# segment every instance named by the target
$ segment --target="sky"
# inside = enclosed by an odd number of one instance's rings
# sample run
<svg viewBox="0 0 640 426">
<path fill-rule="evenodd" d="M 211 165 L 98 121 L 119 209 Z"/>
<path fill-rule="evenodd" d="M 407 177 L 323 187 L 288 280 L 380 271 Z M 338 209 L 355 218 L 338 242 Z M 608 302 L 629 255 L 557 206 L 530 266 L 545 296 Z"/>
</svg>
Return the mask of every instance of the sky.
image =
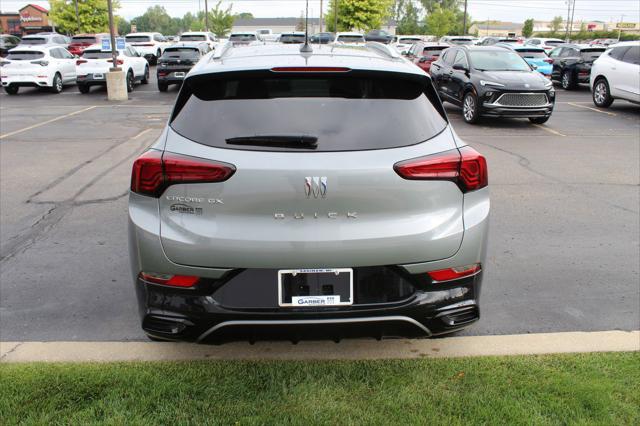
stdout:
<svg viewBox="0 0 640 426">
<path fill-rule="evenodd" d="M 567 0 L 468 0 L 468 10 L 473 20 L 483 20 L 487 19 L 516 22 L 522 22 L 530 17 L 539 20 L 550 20 L 555 16 L 560 15 L 567 18 Z M 576 0 L 574 21 L 586 20 L 619 21 L 640 21 L 640 0 Z M 233 4 L 233 13 L 250 12 L 256 17 L 284 17 L 299 16 L 305 5 L 305 0 L 224 0 L 223 5 Z M 163 5 L 171 16 L 181 16 L 188 11 L 195 12 L 204 7 L 204 0 L 120 0 L 121 7 L 116 13 L 128 19 L 141 15 L 150 5 Z M 32 1 L 0 0 L 0 8 L 3 12 L 16 11 L 30 2 L 48 8 L 48 1 Z M 310 17 L 317 17 L 320 10 L 320 0 L 309 0 Z M 213 7 L 218 0 L 208 0 L 209 8 Z M 324 8 L 326 12 L 328 0 L 324 0 Z"/>
</svg>

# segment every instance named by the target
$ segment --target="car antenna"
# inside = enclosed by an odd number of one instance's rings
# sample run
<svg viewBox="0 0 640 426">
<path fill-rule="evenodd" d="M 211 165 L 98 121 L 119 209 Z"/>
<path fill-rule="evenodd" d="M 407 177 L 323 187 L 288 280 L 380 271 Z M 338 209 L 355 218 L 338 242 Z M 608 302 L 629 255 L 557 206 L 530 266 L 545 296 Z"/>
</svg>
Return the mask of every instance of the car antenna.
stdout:
<svg viewBox="0 0 640 426">
<path fill-rule="evenodd" d="M 305 26 L 305 41 L 303 45 L 300 49 L 300 52 L 305 53 L 309 53 L 313 52 L 313 48 L 309 45 L 308 40 L 308 0 L 306 0 L 306 5 Z"/>
</svg>

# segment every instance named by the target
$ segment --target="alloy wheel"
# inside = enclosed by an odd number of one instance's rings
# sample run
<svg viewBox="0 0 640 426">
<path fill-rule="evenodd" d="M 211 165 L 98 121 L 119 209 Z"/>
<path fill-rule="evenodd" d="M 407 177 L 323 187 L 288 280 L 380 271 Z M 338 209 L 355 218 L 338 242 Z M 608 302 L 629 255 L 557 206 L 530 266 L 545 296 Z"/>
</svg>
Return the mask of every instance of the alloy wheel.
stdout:
<svg viewBox="0 0 640 426">
<path fill-rule="evenodd" d="M 562 76 L 562 86 L 565 90 L 566 89 L 570 86 L 569 75 L 568 73 L 564 73 Z"/>
<path fill-rule="evenodd" d="M 472 96 L 466 96 L 464 100 L 463 107 L 463 113 L 464 117 L 467 121 L 471 121 L 473 119 L 475 112 L 475 101 Z"/>
<path fill-rule="evenodd" d="M 600 80 L 596 85 L 594 89 L 594 98 L 597 104 L 600 105 L 604 104 L 607 96 L 607 88 L 604 82 Z"/>
</svg>

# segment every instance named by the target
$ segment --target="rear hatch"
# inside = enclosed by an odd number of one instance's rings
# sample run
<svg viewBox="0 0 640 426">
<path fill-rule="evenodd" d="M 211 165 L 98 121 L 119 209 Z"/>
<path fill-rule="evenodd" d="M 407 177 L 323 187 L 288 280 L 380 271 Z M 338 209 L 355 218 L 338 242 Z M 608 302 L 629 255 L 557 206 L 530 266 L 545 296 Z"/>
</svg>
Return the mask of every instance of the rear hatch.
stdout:
<svg viewBox="0 0 640 426">
<path fill-rule="evenodd" d="M 77 70 L 77 74 L 82 75 L 90 73 L 107 73 L 112 65 L 112 51 L 103 51 L 95 49 L 90 50 L 85 50 L 76 62 Z"/>
<path fill-rule="evenodd" d="M 394 170 L 394 165 L 400 161 L 442 152 L 457 152 L 441 105 L 427 76 L 393 73 L 367 73 L 352 71 L 340 73 L 267 72 L 188 77 L 180 93 L 171 121 L 164 156 L 174 153 L 232 164 L 236 171 L 227 181 L 215 183 L 178 184 L 168 187 L 160 197 L 161 241 L 167 257 L 176 263 L 196 266 L 242 268 L 291 268 L 348 267 L 410 263 L 448 258 L 457 252 L 463 237 L 463 194 L 453 181 L 404 180 Z"/>
<path fill-rule="evenodd" d="M 581 60 L 586 64 L 590 65 L 607 49 L 603 48 L 589 48 L 585 49 L 581 49 L 580 54 Z"/>
<path fill-rule="evenodd" d="M 151 37 L 147 35 L 130 35 L 125 37 L 126 42 L 134 46 L 153 46 L 153 43 L 151 41 Z"/>
<path fill-rule="evenodd" d="M 36 74 L 41 74 L 37 71 L 42 71 L 43 66 L 46 66 L 48 62 L 44 58 L 45 56 L 43 52 L 32 50 L 26 50 L 22 51 L 18 50 L 13 50 L 7 54 L 3 61 L 2 74 L 4 75 L 19 76 L 33 76 Z"/>
<path fill-rule="evenodd" d="M 187 72 L 198 62 L 200 56 L 197 48 L 185 47 L 167 47 L 165 50 L 159 61 L 158 73 L 160 74 L 178 71 Z"/>
</svg>

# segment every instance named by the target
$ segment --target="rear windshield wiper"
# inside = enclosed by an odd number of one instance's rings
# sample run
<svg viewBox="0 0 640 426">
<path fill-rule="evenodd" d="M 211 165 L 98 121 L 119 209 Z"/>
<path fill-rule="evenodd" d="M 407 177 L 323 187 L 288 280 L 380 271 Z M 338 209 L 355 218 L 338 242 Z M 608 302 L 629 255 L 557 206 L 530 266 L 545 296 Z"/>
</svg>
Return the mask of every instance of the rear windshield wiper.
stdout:
<svg viewBox="0 0 640 426">
<path fill-rule="evenodd" d="M 270 135 L 261 135 L 259 136 L 235 137 L 226 139 L 227 144 L 234 145 L 257 146 L 284 148 L 307 149 L 316 149 L 318 138 L 313 136 Z"/>
</svg>

